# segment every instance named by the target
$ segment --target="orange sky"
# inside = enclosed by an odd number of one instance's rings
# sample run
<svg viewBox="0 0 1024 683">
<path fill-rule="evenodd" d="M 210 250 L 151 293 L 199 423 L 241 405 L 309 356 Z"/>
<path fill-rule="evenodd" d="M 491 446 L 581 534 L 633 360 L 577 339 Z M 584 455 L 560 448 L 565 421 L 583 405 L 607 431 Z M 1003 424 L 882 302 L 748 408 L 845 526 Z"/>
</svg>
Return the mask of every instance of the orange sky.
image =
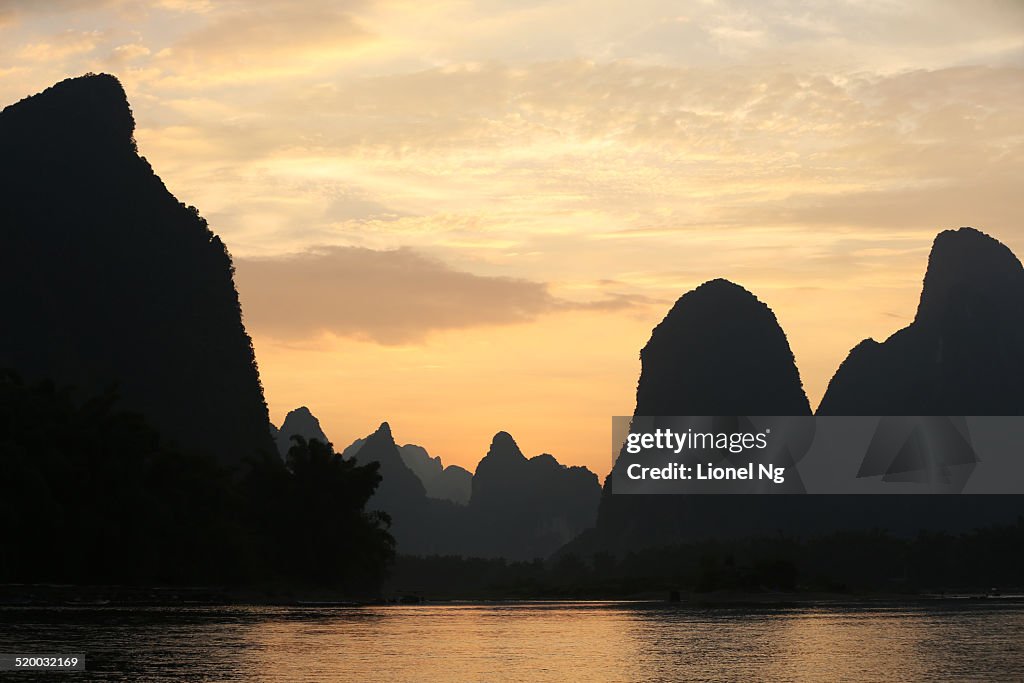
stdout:
<svg viewBox="0 0 1024 683">
<path fill-rule="evenodd" d="M 11 103 L 68 76 L 103 70 L 121 78 L 135 112 L 139 148 L 178 199 L 198 207 L 235 255 L 239 290 L 274 421 L 297 405 L 309 405 L 339 447 L 390 420 L 398 442 L 417 442 L 449 463 L 474 468 L 496 430 L 509 430 L 529 456 L 549 451 L 565 464 L 585 464 L 603 476 L 610 466 L 610 416 L 632 413 L 640 347 L 677 297 L 709 278 L 727 276 L 771 305 L 788 335 L 813 405 L 850 347 L 866 336 L 883 338 L 911 320 L 931 239 L 939 229 L 973 224 L 1024 253 L 1018 206 L 1024 167 L 1024 4 L 1010 0 L 845 3 L 735 0 L 689 2 L 482 2 L 115 0 L 58 0 L 51 3 L 0 1 L 0 102 Z"/>
</svg>

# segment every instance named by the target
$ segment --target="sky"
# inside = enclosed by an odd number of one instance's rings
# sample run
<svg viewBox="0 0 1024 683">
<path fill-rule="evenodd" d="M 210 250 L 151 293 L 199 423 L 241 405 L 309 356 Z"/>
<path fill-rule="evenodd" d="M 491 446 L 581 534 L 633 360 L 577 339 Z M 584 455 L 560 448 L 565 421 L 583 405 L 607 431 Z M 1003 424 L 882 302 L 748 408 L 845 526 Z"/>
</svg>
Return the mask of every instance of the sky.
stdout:
<svg viewBox="0 0 1024 683">
<path fill-rule="evenodd" d="M 6 105 L 83 72 L 110 72 L 122 81 L 134 111 L 138 148 L 180 201 L 196 206 L 229 247 L 273 422 L 301 404 L 310 407 L 339 449 L 388 420 L 399 443 L 419 443 L 446 463 L 474 469 L 496 431 L 510 431 L 528 456 L 549 452 L 565 464 L 586 465 L 603 477 L 611 466 L 611 416 L 633 414 L 641 347 L 677 298 L 710 278 L 725 277 L 742 285 L 772 307 L 788 337 L 813 407 L 848 350 L 865 337 L 883 339 L 913 319 L 931 241 L 939 230 L 971 224 L 1024 254 L 1020 196 L 1024 167 L 1024 0 L 877 0 L 535 1 L 247 0 L 0 0 L 0 103 Z"/>
</svg>

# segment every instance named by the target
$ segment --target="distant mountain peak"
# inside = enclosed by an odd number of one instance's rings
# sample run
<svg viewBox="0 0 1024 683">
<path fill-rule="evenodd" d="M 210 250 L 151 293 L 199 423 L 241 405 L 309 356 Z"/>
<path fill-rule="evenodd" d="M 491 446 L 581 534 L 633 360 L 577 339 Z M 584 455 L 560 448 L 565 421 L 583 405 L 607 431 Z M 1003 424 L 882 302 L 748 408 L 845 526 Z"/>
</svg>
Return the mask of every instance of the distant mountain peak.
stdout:
<svg viewBox="0 0 1024 683">
<path fill-rule="evenodd" d="M 383 422 L 374 433 L 365 438 L 362 444 L 352 451 L 357 461 L 362 464 L 377 462 L 380 467 L 381 483 L 371 500 L 370 509 L 378 509 L 386 511 L 395 518 L 396 537 L 400 542 L 412 540 L 406 534 L 423 521 L 416 516 L 423 514 L 422 506 L 427 500 L 426 489 L 419 477 L 404 461 L 387 422 Z"/>
<path fill-rule="evenodd" d="M 1003 300 L 1011 293 L 1024 291 L 1024 270 L 1019 260 L 1007 246 L 985 233 L 970 227 L 942 231 L 935 239 L 930 253 L 920 301 L 915 320 L 930 322 L 948 314 L 965 300 Z"/>
<path fill-rule="evenodd" d="M 504 431 L 499 431 L 493 438 L 488 453 L 485 457 L 489 457 L 502 460 L 508 459 L 521 460 L 525 461 L 526 458 L 512 436 L 508 433 Z"/>
<path fill-rule="evenodd" d="M 414 444 L 406 444 L 399 447 L 400 454 L 407 467 L 411 469 L 423 483 L 429 498 L 447 500 L 463 505 L 468 503 L 471 492 L 472 474 L 463 468 L 454 465 L 444 466 L 440 456 L 431 456 L 424 447 Z"/>
<path fill-rule="evenodd" d="M 319 421 L 307 406 L 300 406 L 287 414 L 275 438 L 279 452 L 284 458 L 292 445 L 292 436 L 299 435 L 306 440 L 316 439 L 324 443 L 330 443 L 329 439 L 323 430 Z"/>
<path fill-rule="evenodd" d="M 502 556 L 523 559 L 546 556 L 594 523 L 601 493 L 600 485 L 596 475 L 581 467 L 566 468 L 550 454 L 543 454 L 527 459 L 509 433 L 502 431 L 494 435 L 487 455 L 479 462 L 472 480 L 472 491 L 469 504 L 474 523 L 479 529 L 477 552 L 485 556 Z"/>
</svg>

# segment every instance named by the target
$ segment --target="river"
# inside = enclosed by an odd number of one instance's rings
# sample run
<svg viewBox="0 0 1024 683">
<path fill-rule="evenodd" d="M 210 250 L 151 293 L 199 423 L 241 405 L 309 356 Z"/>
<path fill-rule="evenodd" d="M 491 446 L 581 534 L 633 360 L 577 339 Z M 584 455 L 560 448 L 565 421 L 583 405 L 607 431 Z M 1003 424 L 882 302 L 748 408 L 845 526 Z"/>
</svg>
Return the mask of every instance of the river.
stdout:
<svg viewBox="0 0 1024 683">
<path fill-rule="evenodd" d="M 435 604 L 344 608 L 243 607 L 143 608 L 89 607 L 46 608 L 0 607 L 0 654 L 84 653 L 88 671 L 45 675 L 33 672 L 0 675 L 16 680 L 57 680 L 157 682 L 202 681 L 328 682 L 543 681 L 623 682 L 628 681 L 987 681 L 1024 680 L 1024 605 L 996 600 L 974 602 L 949 600 L 930 603 L 703 608 L 672 604 L 605 602 Z"/>
</svg>

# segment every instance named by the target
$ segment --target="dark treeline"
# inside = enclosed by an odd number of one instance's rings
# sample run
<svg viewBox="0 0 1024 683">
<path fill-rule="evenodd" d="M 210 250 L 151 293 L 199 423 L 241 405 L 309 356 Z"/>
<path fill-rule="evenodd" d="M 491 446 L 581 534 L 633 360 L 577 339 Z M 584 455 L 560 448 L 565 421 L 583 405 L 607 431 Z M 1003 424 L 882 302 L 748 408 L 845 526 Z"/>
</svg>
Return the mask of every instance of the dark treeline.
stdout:
<svg viewBox="0 0 1024 683">
<path fill-rule="evenodd" d="M 585 557 L 572 553 L 560 553 L 548 561 L 519 562 L 449 556 L 418 557 L 399 555 L 389 581 L 391 590 L 457 599 L 598 598 L 667 597 L 671 591 L 709 595 L 719 591 L 729 594 L 783 592 L 787 593 L 886 594 L 986 593 L 994 588 L 1010 593 L 1024 589 L 1024 518 L 1013 524 L 957 534 L 923 532 L 912 538 L 895 536 L 883 531 L 849 531 L 803 540 L 783 536 L 728 540 L 712 540 L 636 550 L 618 555 L 601 551 Z"/>
<path fill-rule="evenodd" d="M 374 593 L 395 549 L 385 515 L 363 511 L 381 480 L 376 463 L 364 465 L 338 457 L 328 444 L 297 438 L 284 463 L 276 453 L 266 453 L 230 470 L 212 456 L 170 448 L 141 416 L 118 409 L 115 391 L 85 399 L 50 382 L 28 383 L 8 370 L 0 374 L 0 534 L 4 539 L 0 562 L 0 583 L 154 584 L 246 586 L 326 587 L 357 593 Z"/>
</svg>

